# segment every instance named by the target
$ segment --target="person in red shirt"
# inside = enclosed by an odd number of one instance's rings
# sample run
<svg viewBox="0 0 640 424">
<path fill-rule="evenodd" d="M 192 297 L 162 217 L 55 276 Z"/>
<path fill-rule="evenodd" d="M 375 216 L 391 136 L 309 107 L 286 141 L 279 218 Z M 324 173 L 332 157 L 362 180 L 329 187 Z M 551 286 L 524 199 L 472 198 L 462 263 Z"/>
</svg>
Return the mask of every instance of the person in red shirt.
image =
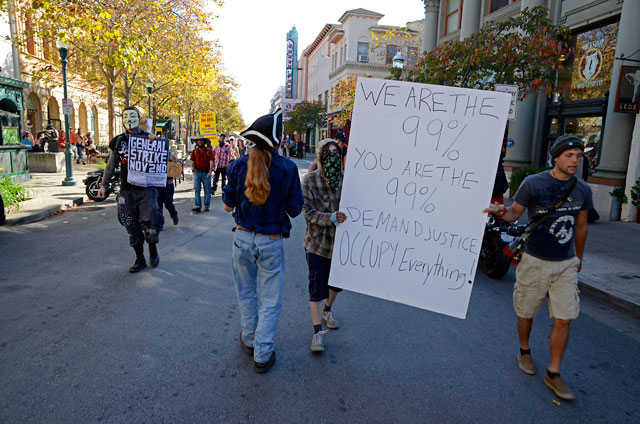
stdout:
<svg viewBox="0 0 640 424">
<path fill-rule="evenodd" d="M 204 212 L 209 211 L 211 196 L 211 175 L 213 170 L 214 162 L 213 154 L 210 148 L 205 146 L 205 142 L 209 140 L 201 137 L 196 140 L 196 147 L 192 152 L 190 158 L 192 162 L 193 179 L 194 185 L 195 199 L 194 212 L 200 212 L 202 204 L 201 195 L 201 185 L 204 189 L 205 196 L 204 203 Z"/>
<path fill-rule="evenodd" d="M 64 151 L 65 150 L 66 142 L 65 132 L 62 130 L 60 130 L 59 133 L 58 142 L 60 151 Z"/>
</svg>

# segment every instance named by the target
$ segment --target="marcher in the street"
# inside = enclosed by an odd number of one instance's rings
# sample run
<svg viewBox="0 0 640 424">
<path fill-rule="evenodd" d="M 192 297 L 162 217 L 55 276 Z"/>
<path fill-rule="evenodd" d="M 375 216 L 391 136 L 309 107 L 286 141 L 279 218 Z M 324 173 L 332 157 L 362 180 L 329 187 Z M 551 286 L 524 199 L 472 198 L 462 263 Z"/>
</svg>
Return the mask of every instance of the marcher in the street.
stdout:
<svg viewBox="0 0 640 424">
<path fill-rule="evenodd" d="M 238 157 L 244 156 L 246 153 L 246 149 L 244 141 L 242 139 L 238 139 L 238 153 L 239 151 Z"/>
<path fill-rule="evenodd" d="M 316 146 L 318 157 L 318 168 L 314 171 L 306 174 L 302 179 L 302 187 L 304 198 L 303 213 L 307 224 L 303 245 L 306 251 L 309 274 L 309 300 L 310 310 L 314 331 L 311 344 L 311 351 L 320 353 L 325 350 L 323 337 L 327 330 L 322 330 L 322 322 L 328 329 L 336 329 L 340 326 L 333 316 L 331 309 L 336 298 L 341 289 L 329 285 L 329 276 L 336 226 L 345 221 L 346 215 L 338 210 L 342 186 L 342 152 L 338 143 L 332 139 L 323 139 Z"/>
<path fill-rule="evenodd" d="M 344 132 L 337 132 L 335 141 L 337 141 L 341 151 L 342 155 L 342 169 L 345 169 L 348 146 L 346 142 L 347 140 L 346 136 Z M 308 172 L 314 172 L 318 167 L 317 156 L 308 168 Z"/>
<path fill-rule="evenodd" d="M 118 202 L 118 212 L 123 222 L 130 239 L 130 245 L 134 249 L 136 256 L 135 264 L 129 268 L 129 272 L 137 272 L 147 267 L 144 255 L 144 241 L 148 243 L 149 247 L 150 265 L 155 268 L 159 263 L 159 258 L 157 247 L 159 240 L 159 232 L 163 229 L 164 219 L 157 203 L 157 191 L 155 187 L 143 187 L 128 182 L 128 144 L 130 135 L 148 136 L 150 140 L 156 139 L 153 135 L 139 129 L 140 119 L 140 113 L 133 107 L 126 107 L 123 112 L 123 124 L 125 128 L 125 132 L 113 138 L 108 145 L 111 151 L 108 163 L 104 171 L 102 183 L 97 197 L 104 198 L 106 191 L 105 182 L 109 182 L 116 167 L 120 164 L 121 189 Z"/>
<path fill-rule="evenodd" d="M 224 133 L 220 133 L 218 141 L 218 145 L 213 148 L 214 164 L 214 175 L 213 179 L 212 194 L 216 193 L 218 181 L 221 176 L 221 190 L 223 190 L 226 183 L 227 175 L 227 168 L 230 161 L 233 157 L 233 151 L 230 145 L 225 140 L 226 137 Z"/>
<path fill-rule="evenodd" d="M 229 168 L 229 181 L 223 191 L 223 207 L 226 212 L 234 211 L 235 228 L 232 252 L 232 271 L 236 287 L 241 316 L 240 344 L 243 350 L 253 355 L 255 373 L 266 373 L 275 362 L 274 338 L 280 315 L 285 274 L 285 262 L 283 239 L 289 236 L 292 227 L 289 218 L 299 215 L 302 209 L 303 198 L 296 164 L 276 153 L 282 132 L 282 110 L 274 113 L 260 117 L 240 135 L 255 144 L 248 154 L 234 161 Z"/>
<path fill-rule="evenodd" d="M 520 351 L 517 356 L 518 367 L 526 374 L 535 374 L 536 370 L 532 358 L 529 340 L 534 317 L 539 311 L 543 302 L 547 298 L 551 317 L 554 321 L 550 339 L 550 359 L 544 378 L 545 383 L 560 399 L 571 400 L 575 396 L 560 376 L 560 363 L 569 339 L 570 321 L 579 317 L 578 274 L 582 266 L 582 259 L 587 236 L 587 212 L 593 205 L 590 186 L 574 175 L 582 158 L 584 148 L 580 139 L 572 135 L 562 135 L 552 145 L 550 152 L 554 165 L 553 169 L 529 176 L 524 180 L 514 198 L 515 202 L 510 208 L 494 204 L 482 212 L 489 212 L 509 222 L 516 221 L 528 208 L 530 221 L 537 224 L 526 243 L 522 258 L 517 267 L 514 300 L 520 344 Z"/>
<path fill-rule="evenodd" d="M 193 185 L 195 197 L 195 204 L 192 210 L 200 213 L 202 205 L 201 194 L 201 189 L 204 189 L 204 212 L 209 211 L 211 198 L 211 176 L 214 164 L 213 159 L 213 155 L 211 149 L 205 145 L 209 140 L 201 137 L 196 139 L 196 147 L 191 153 L 190 159 L 192 162 Z"/>
<path fill-rule="evenodd" d="M 167 177 L 166 187 L 158 187 L 158 206 L 162 214 L 163 212 L 163 205 L 169 213 L 174 225 L 178 225 L 179 221 L 178 213 L 176 208 L 174 204 L 174 192 L 175 194 L 174 178 L 170 177 Z M 173 152 L 170 156 L 170 160 L 173 162 L 176 162 Z"/>
</svg>

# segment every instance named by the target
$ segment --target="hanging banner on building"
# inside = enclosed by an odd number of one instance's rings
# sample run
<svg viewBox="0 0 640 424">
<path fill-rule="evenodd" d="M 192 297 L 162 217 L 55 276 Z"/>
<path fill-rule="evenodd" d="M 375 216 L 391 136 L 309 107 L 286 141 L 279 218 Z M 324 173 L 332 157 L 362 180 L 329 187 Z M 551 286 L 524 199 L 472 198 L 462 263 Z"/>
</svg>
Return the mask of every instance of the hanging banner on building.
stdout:
<svg viewBox="0 0 640 424">
<path fill-rule="evenodd" d="M 465 318 L 476 271 L 486 217 L 481 211 L 488 206 L 494 182 L 511 96 L 505 93 L 368 78 L 358 78 L 340 208 L 347 216 L 347 221 L 337 227 L 329 282 L 335 286 L 460 318 Z"/>
<path fill-rule="evenodd" d="M 200 135 L 210 139 L 213 145 L 217 145 L 217 139 L 216 120 L 214 112 L 209 112 L 205 113 L 199 113 L 199 121 Z"/>
<path fill-rule="evenodd" d="M 297 99 L 282 99 L 281 102 L 281 106 L 283 113 L 283 120 L 285 121 L 289 119 L 291 118 L 287 116 L 287 114 L 292 112 L 296 104 L 300 103 L 303 100 Z"/>
<path fill-rule="evenodd" d="M 621 67 L 614 108 L 615 112 L 638 114 L 640 111 L 640 67 L 636 66 L 623 66 Z"/>
<path fill-rule="evenodd" d="M 147 187 L 166 187 L 167 170 L 169 155 L 169 140 L 161 138 L 155 138 L 152 142 L 145 136 L 130 135 L 128 143 L 128 159 L 127 163 L 128 171 L 127 182 L 138 186 Z"/>
</svg>

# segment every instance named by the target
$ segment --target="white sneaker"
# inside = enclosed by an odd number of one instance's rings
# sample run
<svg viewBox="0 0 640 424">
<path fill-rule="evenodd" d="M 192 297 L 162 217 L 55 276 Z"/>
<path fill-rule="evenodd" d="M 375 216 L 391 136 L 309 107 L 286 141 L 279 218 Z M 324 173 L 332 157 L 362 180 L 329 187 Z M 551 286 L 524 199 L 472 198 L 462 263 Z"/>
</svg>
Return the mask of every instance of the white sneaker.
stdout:
<svg viewBox="0 0 640 424">
<path fill-rule="evenodd" d="M 325 325 L 328 329 L 338 329 L 339 327 L 339 323 L 334 318 L 331 311 L 323 311 L 322 314 L 322 320 Z"/>
<path fill-rule="evenodd" d="M 312 339 L 311 346 L 311 351 L 314 352 L 323 352 L 325 349 L 323 339 L 324 333 L 325 335 L 328 331 L 326 330 L 322 330 L 317 333 L 315 333 Z"/>
</svg>

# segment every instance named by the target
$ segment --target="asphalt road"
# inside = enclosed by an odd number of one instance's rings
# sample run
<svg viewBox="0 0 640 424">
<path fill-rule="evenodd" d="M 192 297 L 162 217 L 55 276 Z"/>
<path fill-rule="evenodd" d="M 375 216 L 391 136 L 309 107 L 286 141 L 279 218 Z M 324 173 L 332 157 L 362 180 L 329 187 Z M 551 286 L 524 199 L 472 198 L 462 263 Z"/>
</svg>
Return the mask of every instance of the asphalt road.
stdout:
<svg viewBox="0 0 640 424">
<path fill-rule="evenodd" d="M 341 293 L 333 310 L 342 327 L 326 335 L 326 353 L 316 357 L 309 352 L 312 330 L 307 301 L 307 272 L 302 247 L 305 219 L 296 217 L 291 238 L 286 241 L 287 268 L 282 314 L 276 339 L 277 363 L 267 375 L 254 374 L 251 359 L 238 346 L 239 315 L 230 268 L 233 219 L 222 211 L 220 196 L 213 197 L 212 212 L 190 215 L 189 180 L 178 188 L 176 199 L 180 215 L 179 226 L 167 225 L 161 234 L 160 267 L 133 275 L 126 272 L 134 259 L 124 229 L 117 223 L 113 201 L 105 202 L 100 210 L 80 209 L 36 224 L 0 229 L 0 423 L 245 423 L 338 423 L 636 423 L 640 421 L 640 367 L 636 356 L 640 348 L 640 323 L 583 297 L 581 315 L 572 327 L 571 339 L 563 364 L 563 376 L 576 393 L 576 401 L 555 403 L 555 395 L 543 385 L 543 373 L 548 357 L 548 336 L 551 326 L 546 306 L 535 322 L 532 337 L 533 359 L 539 371 L 534 377 L 523 374 L 516 366 L 517 336 L 511 303 L 513 271 L 502 281 L 493 281 L 478 271 L 466 321 L 350 292 Z"/>
</svg>

